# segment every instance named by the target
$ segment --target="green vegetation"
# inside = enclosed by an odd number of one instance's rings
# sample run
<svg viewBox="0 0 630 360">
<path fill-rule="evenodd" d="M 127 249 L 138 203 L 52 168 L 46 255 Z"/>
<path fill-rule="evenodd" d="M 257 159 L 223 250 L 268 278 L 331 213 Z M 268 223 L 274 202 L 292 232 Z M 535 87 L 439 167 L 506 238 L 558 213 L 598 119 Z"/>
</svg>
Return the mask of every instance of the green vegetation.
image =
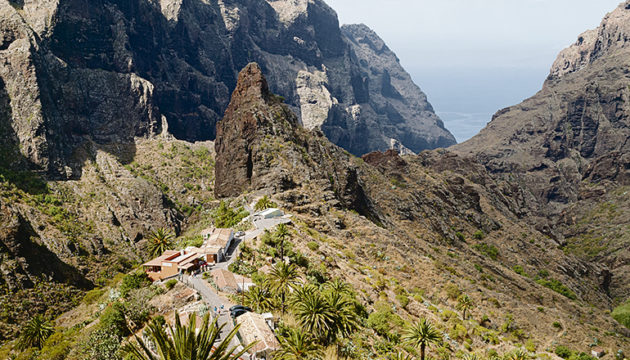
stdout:
<svg viewBox="0 0 630 360">
<path fill-rule="evenodd" d="M 576 300 L 577 298 L 576 294 L 570 289 L 559 281 L 555 279 L 539 279 L 535 281 L 541 285 L 546 287 L 572 300 Z"/>
<path fill-rule="evenodd" d="M 18 340 L 17 347 L 18 349 L 23 350 L 33 347 L 41 349 L 46 339 L 52 335 L 54 331 L 51 323 L 47 321 L 40 315 L 36 315 L 28 322 L 22 331 Z"/>
<path fill-rule="evenodd" d="M 464 294 L 458 297 L 458 304 L 457 306 L 458 310 L 462 311 L 462 319 L 466 321 L 466 312 L 474 307 L 474 302 L 468 295 Z"/>
<path fill-rule="evenodd" d="M 177 283 L 178 281 L 175 279 L 170 279 L 164 284 L 167 290 L 171 290 Z"/>
<path fill-rule="evenodd" d="M 474 248 L 487 256 L 493 260 L 497 260 L 499 254 L 499 250 L 493 245 L 489 245 L 486 243 L 481 243 L 473 246 Z"/>
<path fill-rule="evenodd" d="M 231 208 L 223 201 L 221 201 L 218 208 L 214 211 L 213 217 L 215 221 L 215 226 L 218 228 L 230 228 L 235 226 L 241 222 L 245 217 L 249 216 L 249 212 L 246 211 L 241 207 L 235 210 Z"/>
<path fill-rule="evenodd" d="M 163 228 L 160 228 L 150 234 L 148 238 L 148 247 L 149 251 L 152 256 L 159 256 L 167 250 L 173 249 L 173 242 L 174 236 L 172 232 Z"/>
<path fill-rule="evenodd" d="M 306 332 L 295 329 L 289 329 L 284 336 L 280 338 L 282 348 L 276 353 L 274 358 L 280 360 L 299 360 L 306 359 L 317 360 L 322 359 L 323 348 L 320 344 L 316 342 L 312 335 Z"/>
<path fill-rule="evenodd" d="M 265 210 L 271 208 L 276 208 L 277 204 L 270 200 L 270 198 L 266 195 L 259 199 L 256 204 L 254 208 L 256 211 L 260 211 Z"/>
<path fill-rule="evenodd" d="M 404 325 L 403 319 L 393 311 L 391 304 L 384 302 L 378 302 L 374 305 L 375 311 L 370 314 L 367 320 L 367 326 L 380 335 L 391 341 L 399 342 L 401 331 Z"/>
<path fill-rule="evenodd" d="M 120 288 L 120 294 L 123 298 L 127 298 L 131 290 L 138 289 L 144 286 L 149 286 L 150 282 L 145 272 L 140 271 L 133 274 L 129 274 L 124 276 L 121 283 Z"/>
<path fill-rule="evenodd" d="M 523 267 L 519 265 L 515 265 L 513 268 L 513 271 L 522 276 L 528 276 Z"/>
<path fill-rule="evenodd" d="M 558 345 L 555 350 L 555 354 L 564 359 L 571 360 L 595 360 L 597 359 L 585 353 L 581 352 L 574 351 L 565 346 L 561 345 Z"/>
<path fill-rule="evenodd" d="M 630 329 L 630 301 L 626 303 L 615 308 L 611 314 L 613 318 L 621 324 L 625 326 Z"/>
<path fill-rule="evenodd" d="M 189 318 L 189 326 L 181 326 L 180 315 L 175 313 L 175 327 L 168 326 L 166 329 L 161 322 L 154 319 L 149 325 L 147 332 L 148 337 L 155 346 L 162 359 L 175 360 L 188 360 L 192 359 L 203 360 L 236 360 L 257 343 L 250 344 L 240 351 L 236 351 L 236 348 L 229 348 L 229 344 L 236 335 L 240 326 L 238 325 L 216 344 L 219 340 L 220 334 L 225 324 L 218 326 L 217 322 L 210 322 L 210 314 L 208 313 L 204 316 L 202 325 L 197 333 L 196 328 L 196 314 L 191 314 Z M 131 358 L 137 360 L 154 360 L 155 356 L 149 349 L 149 345 L 136 337 L 137 344 L 130 344 L 124 348 Z M 213 352 L 213 344 L 216 348 Z"/>
<path fill-rule="evenodd" d="M 427 319 L 422 318 L 419 322 L 415 323 L 407 328 L 403 336 L 403 340 L 408 344 L 416 348 L 420 349 L 421 355 L 420 359 L 425 360 L 425 356 L 426 348 L 442 341 L 442 336 Z"/>
<path fill-rule="evenodd" d="M 473 234 L 473 238 L 477 240 L 482 240 L 485 236 L 484 232 L 482 230 L 478 230 Z"/>
</svg>

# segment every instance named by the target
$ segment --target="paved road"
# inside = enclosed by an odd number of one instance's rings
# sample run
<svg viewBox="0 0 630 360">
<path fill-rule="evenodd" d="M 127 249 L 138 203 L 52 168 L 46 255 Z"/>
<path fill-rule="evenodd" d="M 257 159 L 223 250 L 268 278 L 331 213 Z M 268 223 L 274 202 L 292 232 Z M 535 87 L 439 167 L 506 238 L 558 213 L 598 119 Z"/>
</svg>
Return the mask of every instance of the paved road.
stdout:
<svg viewBox="0 0 630 360">
<path fill-rule="evenodd" d="M 218 311 L 218 321 L 219 325 L 226 323 L 226 325 L 221 333 L 220 339 L 223 339 L 234 327 L 231 317 L 229 315 L 229 308 L 234 305 L 228 299 L 221 296 L 203 279 L 200 277 L 194 277 L 185 275 L 182 279 L 183 283 L 198 291 L 202 298 L 214 315 L 215 306 Z M 238 346 L 241 344 L 235 336 L 231 342 L 231 346 Z M 223 304 L 224 310 L 220 310 Z"/>
</svg>

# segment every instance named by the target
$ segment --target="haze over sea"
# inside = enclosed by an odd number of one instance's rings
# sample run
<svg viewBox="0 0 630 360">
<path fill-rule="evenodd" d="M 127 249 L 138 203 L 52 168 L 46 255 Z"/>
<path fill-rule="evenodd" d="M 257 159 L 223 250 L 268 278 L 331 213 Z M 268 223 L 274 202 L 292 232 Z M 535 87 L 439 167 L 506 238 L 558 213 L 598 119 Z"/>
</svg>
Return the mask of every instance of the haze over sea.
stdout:
<svg viewBox="0 0 630 360">
<path fill-rule="evenodd" d="M 622 0 L 443 0 L 439 1 L 423 0 L 363 0 L 359 3 L 355 0 L 324 0 L 338 12 L 340 23 L 364 23 L 376 31 L 399 57 L 403 65 L 426 94 L 436 111 L 459 142 L 469 139 L 485 126 L 495 112 L 505 107 L 516 104 L 533 95 L 540 89 L 557 54 L 564 48 L 575 42 L 578 36 L 584 29 L 597 27 L 605 14 L 615 8 Z"/>
</svg>

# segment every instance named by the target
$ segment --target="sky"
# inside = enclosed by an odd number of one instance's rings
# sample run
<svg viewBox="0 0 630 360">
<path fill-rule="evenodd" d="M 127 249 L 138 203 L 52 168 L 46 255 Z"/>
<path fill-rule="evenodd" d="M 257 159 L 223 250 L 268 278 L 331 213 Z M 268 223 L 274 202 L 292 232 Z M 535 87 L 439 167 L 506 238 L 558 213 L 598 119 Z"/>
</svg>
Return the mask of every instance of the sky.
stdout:
<svg viewBox="0 0 630 360">
<path fill-rule="evenodd" d="M 539 91 L 559 51 L 575 42 L 582 32 L 597 27 L 606 14 L 616 8 L 622 0 L 324 0 L 339 13 L 340 24 L 364 23 L 377 32 L 397 55 L 402 64 L 425 93 L 436 111 L 459 142 L 472 137 L 488 123 L 495 112 L 505 107 L 519 103 Z"/>
</svg>

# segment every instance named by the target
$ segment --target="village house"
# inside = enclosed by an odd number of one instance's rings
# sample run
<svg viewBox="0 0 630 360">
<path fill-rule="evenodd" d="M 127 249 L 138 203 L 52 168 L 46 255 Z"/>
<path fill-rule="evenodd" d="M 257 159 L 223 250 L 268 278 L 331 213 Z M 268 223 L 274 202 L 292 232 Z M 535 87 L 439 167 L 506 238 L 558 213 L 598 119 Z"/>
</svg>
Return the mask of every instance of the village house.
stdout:
<svg viewBox="0 0 630 360">
<path fill-rule="evenodd" d="M 181 273 L 187 273 L 197 269 L 203 262 L 198 253 L 194 251 L 179 251 L 167 250 L 160 256 L 142 265 L 147 276 L 153 281 L 159 281 L 176 276 Z"/>
<path fill-rule="evenodd" d="M 234 231 L 230 229 L 212 228 L 204 230 L 201 234 L 204 241 L 203 245 L 198 250 L 202 255 L 204 260 L 209 263 L 215 263 L 222 262 L 226 260 L 227 253 L 234 239 Z"/>
<path fill-rule="evenodd" d="M 254 220 L 260 220 L 278 218 L 284 216 L 284 212 L 283 211 L 276 208 L 271 208 L 264 210 L 254 214 Z"/>
<path fill-rule="evenodd" d="M 593 357 L 597 358 L 601 358 L 605 355 L 605 351 L 603 348 L 599 347 L 595 347 L 591 349 L 591 353 Z"/>
<path fill-rule="evenodd" d="M 246 346 L 256 341 L 258 341 L 249 352 L 257 358 L 273 359 L 273 353 L 280 349 L 280 345 L 274 333 L 263 316 L 256 313 L 248 312 L 236 318 L 236 323 L 240 324 L 239 333 L 242 343 Z"/>
<path fill-rule="evenodd" d="M 210 271 L 210 274 L 214 283 L 218 290 L 224 292 L 233 294 L 242 292 L 247 290 L 255 285 L 251 279 L 233 273 L 227 270 L 223 269 L 215 269 Z"/>
</svg>

